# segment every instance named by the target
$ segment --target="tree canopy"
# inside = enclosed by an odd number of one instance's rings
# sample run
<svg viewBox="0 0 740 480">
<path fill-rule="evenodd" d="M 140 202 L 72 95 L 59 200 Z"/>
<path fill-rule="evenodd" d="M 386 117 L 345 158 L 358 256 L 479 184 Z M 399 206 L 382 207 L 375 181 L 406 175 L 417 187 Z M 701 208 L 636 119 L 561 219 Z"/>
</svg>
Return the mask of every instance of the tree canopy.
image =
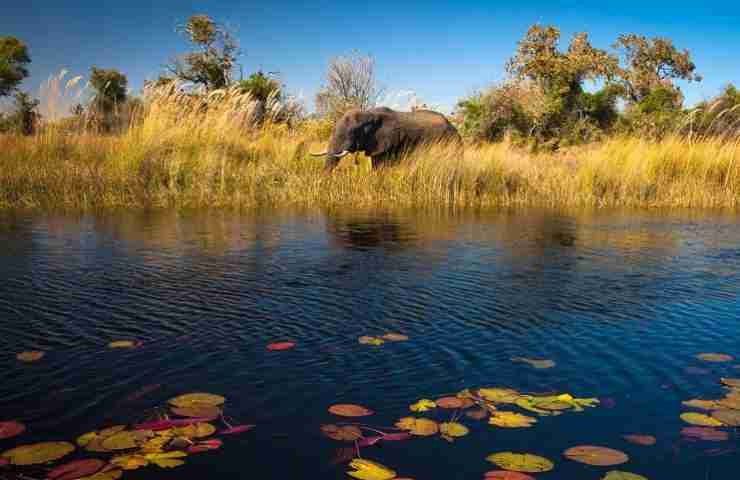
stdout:
<svg viewBox="0 0 740 480">
<path fill-rule="evenodd" d="M 126 101 L 128 80 L 126 76 L 116 69 L 101 69 L 94 66 L 91 69 L 90 84 L 95 91 L 93 102 L 94 107 L 102 112 L 109 112 L 114 109 L 116 105 L 121 105 Z"/>
<path fill-rule="evenodd" d="M 4 37 L 0 37 L 0 97 L 10 95 L 29 74 L 26 67 L 31 61 L 26 45 L 16 38 L 8 36 Z"/>
</svg>

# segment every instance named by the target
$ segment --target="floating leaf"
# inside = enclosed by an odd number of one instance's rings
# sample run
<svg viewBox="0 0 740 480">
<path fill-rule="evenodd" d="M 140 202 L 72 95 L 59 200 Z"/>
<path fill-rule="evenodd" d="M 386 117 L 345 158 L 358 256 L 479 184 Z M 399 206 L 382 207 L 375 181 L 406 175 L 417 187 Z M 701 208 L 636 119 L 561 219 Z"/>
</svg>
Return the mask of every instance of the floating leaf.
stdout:
<svg viewBox="0 0 740 480">
<path fill-rule="evenodd" d="M 554 361 L 545 359 L 533 359 L 522 357 L 513 357 L 510 359 L 514 362 L 522 363 L 526 363 L 533 367 L 537 369 L 548 369 L 553 367 L 557 364 Z"/>
<path fill-rule="evenodd" d="M 142 430 L 163 431 L 175 428 L 184 427 L 199 423 L 206 423 L 215 420 L 217 416 L 213 417 L 196 417 L 172 420 L 173 419 L 160 420 L 134 425 L 134 430 Z"/>
<path fill-rule="evenodd" d="M 499 388 L 481 388 L 478 392 L 479 395 L 486 400 L 495 403 L 508 403 L 513 404 L 520 396 L 519 392 L 511 389 Z"/>
<path fill-rule="evenodd" d="M 174 468 L 182 465 L 186 462 L 176 459 L 159 459 L 157 460 L 151 460 L 153 464 L 161 468 Z"/>
<path fill-rule="evenodd" d="M 17 447 L 2 453 L 1 457 L 6 458 L 12 465 L 30 465 L 46 463 L 63 457 L 75 450 L 75 446 L 67 442 L 44 442 Z"/>
<path fill-rule="evenodd" d="M 171 409 L 173 414 L 184 417 L 199 418 L 217 418 L 222 414 L 221 409 L 217 406 L 199 405 L 201 406 L 183 407 L 175 407 Z"/>
<path fill-rule="evenodd" d="M 504 469 L 519 472 L 533 473 L 550 471 L 554 468 L 554 464 L 549 460 L 543 457 L 525 453 L 502 452 L 495 454 L 489 455 L 486 460 L 497 465 Z"/>
<path fill-rule="evenodd" d="M 112 349 L 124 349 L 137 348 L 143 345 L 143 342 L 139 341 L 123 340 L 109 342 L 108 347 Z"/>
<path fill-rule="evenodd" d="M 201 453 L 207 451 L 218 449 L 222 446 L 223 442 L 218 439 L 212 439 L 210 440 L 203 441 L 189 447 L 188 447 L 187 451 L 190 453 Z"/>
<path fill-rule="evenodd" d="M 608 466 L 626 463 L 630 458 L 626 454 L 620 451 L 604 447 L 594 446 L 577 446 L 569 449 L 564 452 L 564 456 L 574 461 L 590 465 L 601 466 Z"/>
<path fill-rule="evenodd" d="M 733 427 L 740 427 L 740 411 L 736 410 L 716 410 L 712 412 L 711 416 L 725 425 Z"/>
<path fill-rule="evenodd" d="M 293 342 L 287 341 L 285 342 L 277 342 L 268 344 L 266 348 L 267 348 L 268 351 L 279 351 L 288 350 L 294 348 L 296 344 Z"/>
<path fill-rule="evenodd" d="M 632 473 L 619 471 L 609 471 L 601 480 L 648 480 L 646 477 Z"/>
<path fill-rule="evenodd" d="M 464 399 L 456 397 L 444 397 L 435 401 L 437 407 L 447 409 L 458 409 L 463 408 L 469 401 L 470 405 L 473 402 L 468 399 Z"/>
<path fill-rule="evenodd" d="M 189 394 L 181 395 L 169 400 L 170 404 L 176 407 L 183 407 L 220 406 L 225 402 L 225 398 L 221 396 L 207 393 L 191 393 Z"/>
<path fill-rule="evenodd" d="M 140 451 L 143 453 L 157 453 L 162 451 L 168 442 L 169 444 L 170 438 L 165 436 L 157 436 L 157 437 L 150 439 L 145 443 L 142 446 Z"/>
<path fill-rule="evenodd" d="M 122 475 L 122 470 L 105 470 L 95 474 L 91 476 L 84 477 L 77 480 L 115 480 L 119 479 Z"/>
<path fill-rule="evenodd" d="M 170 452 L 147 454 L 145 457 L 149 462 L 162 468 L 173 468 L 184 464 L 184 461 L 178 459 L 187 456 L 187 453 L 182 451 L 172 451 Z"/>
<path fill-rule="evenodd" d="M 145 432 L 147 431 L 122 431 L 105 438 L 102 442 L 102 447 L 111 451 L 132 449 L 140 445 L 144 444 L 147 439 L 152 436 Z"/>
<path fill-rule="evenodd" d="M 655 445 L 657 441 L 654 436 L 646 435 L 628 434 L 630 435 L 623 435 L 624 439 L 631 443 L 644 446 L 650 446 Z"/>
<path fill-rule="evenodd" d="M 368 345 L 373 345 L 377 346 L 382 345 L 385 341 L 382 339 L 377 337 L 367 336 L 362 336 L 358 338 L 358 342 L 361 344 Z"/>
<path fill-rule="evenodd" d="M 493 411 L 489 419 L 489 424 L 505 428 L 527 428 L 538 422 L 537 419 L 514 412 L 498 411 Z"/>
<path fill-rule="evenodd" d="M 404 433 L 389 433 L 383 434 L 382 439 L 385 441 L 403 441 L 412 438 L 412 436 L 408 433 L 402 432 Z"/>
<path fill-rule="evenodd" d="M 717 429 L 704 427 L 686 427 L 681 430 L 681 434 L 686 437 L 707 441 L 725 441 L 729 439 L 728 433 Z"/>
<path fill-rule="evenodd" d="M 175 435 L 184 437 L 189 438 L 201 438 L 209 436 L 216 432 L 216 428 L 212 424 L 206 423 L 196 423 L 185 427 L 179 428 L 174 431 Z"/>
<path fill-rule="evenodd" d="M 348 466 L 354 470 L 346 472 L 350 476 L 362 480 L 390 480 L 396 477 L 396 472 L 378 463 L 363 459 L 353 459 Z"/>
<path fill-rule="evenodd" d="M 740 396 L 729 396 L 720 400 L 716 402 L 720 407 L 725 408 L 736 410 L 740 410 Z"/>
<path fill-rule="evenodd" d="M 700 426 L 718 427 L 724 425 L 720 421 L 704 414 L 696 413 L 684 413 L 679 416 L 684 421 L 690 424 Z"/>
<path fill-rule="evenodd" d="M 472 419 L 478 420 L 482 420 L 488 417 L 489 413 L 487 409 L 479 408 L 481 409 L 477 409 L 469 411 L 465 413 L 466 416 Z"/>
<path fill-rule="evenodd" d="M 691 399 L 693 400 L 683 401 L 682 404 L 688 407 L 696 408 L 706 410 L 714 410 L 720 408 L 719 402 L 711 400 Z"/>
<path fill-rule="evenodd" d="M 436 434 L 439 430 L 437 422 L 425 418 L 403 417 L 394 425 L 403 430 L 408 430 L 412 435 L 423 436 L 430 436 Z"/>
<path fill-rule="evenodd" d="M 250 430 L 254 428 L 256 426 L 254 425 L 240 425 L 236 426 L 232 426 L 228 428 L 222 430 L 217 433 L 221 434 L 237 434 L 245 432 Z"/>
<path fill-rule="evenodd" d="M 6 459 L 2 457 L 0 457 L 0 467 L 4 467 L 10 464 L 10 462 Z"/>
<path fill-rule="evenodd" d="M 53 469 L 48 473 L 46 478 L 53 480 L 73 480 L 94 474 L 102 469 L 107 464 L 101 460 L 95 459 L 86 459 L 84 460 L 78 460 L 66 463 Z"/>
<path fill-rule="evenodd" d="M 734 388 L 740 388 L 740 379 L 736 378 L 721 378 L 721 383 L 729 387 Z"/>
<path fill-rule="evenodd" d="M 26 428 L 22 423 L 15 421 L 4 421 L 0 423 L 0 440 L 9 438 L 14 437 L 24 432 Z"/>
<path fill-rule="evenodd" d="M 417 402 L 409 406 L 409 410 L 416 412 L 424 412 L 436 408 L 437 404 L 433 401 L 428 399 L 422 399 Z"/>
<path fill-rule="evenodd" d="M 410 338 L 408 336 L 396 333 L 387 333 L 381 337 L 382 339 L 394 342 L 405 341 L 406 341 Z"/>
<path fill-rule="evenodd" d="M 696 355 L 698 359 L 709 362 L 729 362 L 735 359 L 731 356 L 726 354 L 716 353 L 704 353 Z"/>
<path fill-rule="evenodd" d="M 359 417 L 372 415 L 374 412 L 362 406 L 353 404 L 337 404 L 329 407 L 329 412 L 333 414 L 338 416 L 351 417 Z"/>
<path fill-rule="evenodd" d="M 28 363 L 35 362 L 39 360 L 45 356 L 45 352 L 41 351 L 24 351 L 16 355 L 17 360 Z"/>
<path fill-rule="evenodd" d="M 496 470 L 487 472 L 486 472 L 484 476 L 484 480 L 535 480 L 535 478 L 529 475 L 519 472 L 500 470 Z"/>
<path fill-rule="evenodd" d="M 362 436 L 362 432 L 358 427 L 350 425 L 351 426 L 339 426 L 332 424 L 327 424 L 320 427 L 321 430 L 324 435 L 334 440 L 341 441 L 354 441 L 360 439 Z"/>
<path fill-rule="evenodd" d="M 135 470 L 146 466 L 150 463 L 144 456 L 140 455 L 123 455 L 121 456 L 117 456 L 112 458 L 110 462 L 114 466 L 123 470 Z"/>
<path fill-rule="evenodd" d="M 455 438 L 459 437 L 463 437 L 469 433 L 469 429 L 465 426 L 459 423 L 455 422 L 448 422 L 446 423 L 441 423 L 439 426 L 439 432 L 444 435 Z"/>
</svg>

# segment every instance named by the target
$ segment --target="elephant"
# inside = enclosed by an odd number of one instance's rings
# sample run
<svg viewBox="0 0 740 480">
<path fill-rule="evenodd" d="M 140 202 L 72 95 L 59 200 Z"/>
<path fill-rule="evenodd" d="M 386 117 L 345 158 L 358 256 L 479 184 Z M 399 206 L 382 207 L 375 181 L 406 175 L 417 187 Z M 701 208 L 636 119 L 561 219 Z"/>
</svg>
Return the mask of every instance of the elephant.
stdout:
<svg viewBox="0 0 740 480">
<path fill-rule="evenodd" d="M 440 142 L 452 144 L 462 149 L 462 140 L 457 130 L 442 114 L 428 110 L 415 110 L 411 112 L 398 112 L 384 106 L 363 111 L 355 109 L 345 113 L 337 123 L 332 134 L 326 151 L 312 154 L 313 156 L 326 156 L 325 170 L 332 171 L 343 157 L 350 153 L 362 151 L 371 158 L 373 168 L 386 164 L 420 145 Z"/>
</svg>

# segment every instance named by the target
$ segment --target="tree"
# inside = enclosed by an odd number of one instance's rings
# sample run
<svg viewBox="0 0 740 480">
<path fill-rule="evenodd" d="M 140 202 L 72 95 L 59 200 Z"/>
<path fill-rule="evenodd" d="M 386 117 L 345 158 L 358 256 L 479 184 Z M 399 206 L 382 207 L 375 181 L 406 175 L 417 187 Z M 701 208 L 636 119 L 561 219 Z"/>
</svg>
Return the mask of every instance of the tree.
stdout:
<svg viewBox="0 0 740 480">
<path fill-rule="evenodd" d="M 282 88 L 281 83 L 270 77 L 261 71 L 258 71 L 251 75 L 245 80 L 241 80 L 238 85 L 243 92 L 249 92 L 254 99 L 264 103 L 272 96 L 273 99 L 279 101 L 282 95 Z"/>
<path fill-rule="evenodd" d="M 19 40 L 13 37 L 8 36 L 6 37 L 0 37 L 0 97 L 10 95 L 29 74 L 26 66 L 31 62 L 26 45 Z"/>
<path fill-rule="evenodd" d="M 35 132 L 36 126 L 41 116 L 37 111 L 39 105 L 39 101 L 26 92 L 21 91 L 17 91 L 14 96 L 13 112 L 9 118 L 10 125 L 19 133 L 23 135 L 31 135 Z"/>
<path fill-rule="evenodd" d="M 375 62 L 373 57 L 361 55 L 357 51 L 345 56 L 335 58 L 330 62 L 326 76 L 326 83 L 316 96 L 317 111 L 321 114 L 332 118 L 336 118 L 348 110 L 354 108 L 366 110 L 375 106 L 384 89 L 378 85 L 375 73 Z"/>
<path fill-rule="evenodd" d="M 116 69 L 100 69 L 94 66 L 91 69 L 90 84 L 95 92 L 92 102 L 94 109 L 101 113 L 107 114 L 113 111 L 117 106 L 121 105 L 126 101 L 128 80 L 126 76 Z"/>
<path fill-rule="evenodd" d="M 208 90 L 223 88 L 229 86 L 232 82 L 232 72 L 236 64 L 236 58 L 239 53 L 239 47 L 237 42 L 227 30 L 208 16 L 200 14 L 191 16 L 184 26 L 178 27 L 179 31 L 186 36 L 197 50 L 186 54 L 167 67 L 177 79 L 197 85 L 201 85 Z"/>
<path fill-rule="evenodd" d="M 654 90 L 670 88 L 675 92 L 676 102 L 680 108 L 680 90 L 673 85 L 672 81 L 678 79 L 690 81 L 701 81 L 702 77 L 695 73 L 696 67 L 692 61 L 688 50 L 679 51 L 673 44 L 670 39 L 657 37 L 650 39 L 634 34 L 620 35 L 613 47 L 620 51 L 623 59 L 624 67 L 620 69 L 620 77 L 625 89 L 627 101 L 633 104 L 638 104 L 647 98 Z"/>
</svg>

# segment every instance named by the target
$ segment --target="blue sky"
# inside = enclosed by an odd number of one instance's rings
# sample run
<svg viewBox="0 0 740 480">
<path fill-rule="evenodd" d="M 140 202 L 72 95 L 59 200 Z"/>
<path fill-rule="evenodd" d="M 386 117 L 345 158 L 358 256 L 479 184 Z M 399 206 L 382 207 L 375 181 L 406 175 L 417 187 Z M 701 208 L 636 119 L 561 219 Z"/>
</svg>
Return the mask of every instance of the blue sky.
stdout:
<svg viewBox="0 0 740 480">
<path fill-rule="evenodd" d="M 258 69 L 278 72 L 291 93 L 303 95 L 309 108 L 313 108 L 313 96 L 321 85 L 325 67 L 332 57 L 355 49 L 375 56 L 380 80 L 392 98 L 413 91 L 422 101 L 450 109 L 459 98 L 504 77 L 504 65 L 528 26 L 536 22 L 560 26 L 565 40 L 575 32 L 588 30 L 595 45 L 606 49 L 621 32 L 671 37 L 678 47 L 691 49 L 698 71 L 706 77 L 702 83 L 681 85 L 690 104 L 718 93 L 722 86 L 730 82 L 740 84 L 740 28 L 740 10 L 737 3 L 627 0 L 612 3 L 543 1 L 531 2 L 476 1 L 462 2 L 380 1 L 261 2 L 228 0 L 205 2 L 161 0 L 155 2 L 94 0 L 5 0 L 0 18 L 0 35 L 16 35 L 29 45 L 33 63 L 25 88 L 35 91 L 49 75 L 67 67 L 73 75 L 87 74 L 91 65 L 118 68 L 128 75 L 133 89 L 138 90 L 146 78 L 155 78 L 166 61 L 188 47 L 174 29 L 192 13 L 206 13 L 234 29 L 243 49 L 241 61 L 246 74 Z"/>
</svg>

